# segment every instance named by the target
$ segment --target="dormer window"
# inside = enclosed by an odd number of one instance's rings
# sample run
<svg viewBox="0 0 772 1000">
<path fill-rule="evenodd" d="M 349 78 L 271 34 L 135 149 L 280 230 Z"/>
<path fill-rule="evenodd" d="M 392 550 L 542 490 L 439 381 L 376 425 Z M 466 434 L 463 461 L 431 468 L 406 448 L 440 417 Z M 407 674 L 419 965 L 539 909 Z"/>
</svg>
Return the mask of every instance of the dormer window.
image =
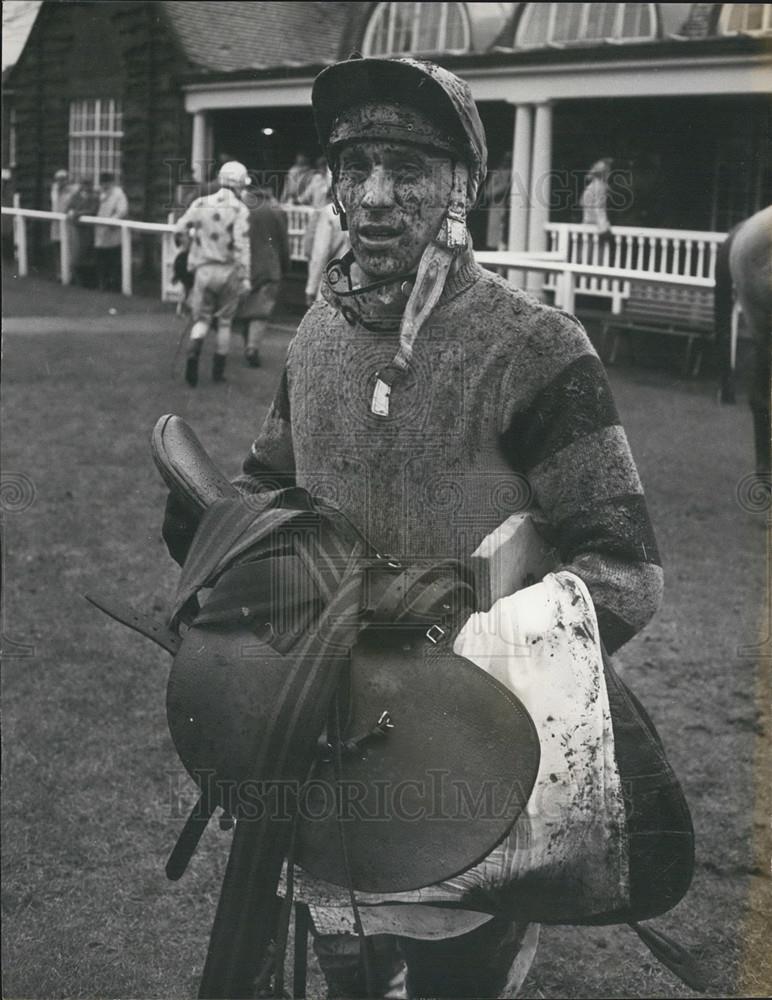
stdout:
<svg viewBox="0 0 772 1000">
<path fill-rule="evenodd" d="M 464 4 L 443 2 L 381 2 L 377 6 L 367 26 L 363 43 L 363 51 L 366 56 L 419 55 L 468 52 L 470 46 L 470 32 L 468 16 Z"/>
<path fill-rule="evenodd" d="M 720 21 L 720 30 L 722 34 L 745 34 L 758 35 L 772 33 L 772 4 L 723 4 Z"/>
<path fill-rule="evenodd" d="M 591 43 L 644 41 L 657 38 L 657 23 L 655 5 L 643 3 L 528 3 L 519 21 L 515 41 L 515 48 L 526 48 L 548 46 L 565 46 Z"/>
</svg>

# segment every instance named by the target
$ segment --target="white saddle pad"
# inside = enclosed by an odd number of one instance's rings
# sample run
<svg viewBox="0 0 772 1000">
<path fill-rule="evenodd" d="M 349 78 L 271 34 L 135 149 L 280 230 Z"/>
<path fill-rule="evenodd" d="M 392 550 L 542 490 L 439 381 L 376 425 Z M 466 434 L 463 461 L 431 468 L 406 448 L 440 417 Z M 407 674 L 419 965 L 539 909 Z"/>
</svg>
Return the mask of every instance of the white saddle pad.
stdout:
<svg viewBox="0 0 772 1000">
<path fill-rule="evenodd" d="M 535 786 L 526 808 L 505 840 L 476 866 L 447 881 L 414 891 L 389 894 L 356 893 L 366 933 L 399 933 L 414 937 L 451 936 L 451 927 L 444 921 L 441 936 L 431 930 L 422 903 L 459 903 L 470 890 L 506 888 L 511 900 L 520 880 L 528 876 L 529 890 L 549 899 L 557 919 L 568 922 L 625 905 L 630 898 L 624 806 L 594 609 L 586 586 L 571 572 L 548 574 L 541 582 L 498 600 L 488 612 L 472 614 L 457 637 L 453 651 L 473 662 L 517 694 L 530 714 L 540 738 L 541 758 Z M 316 927 L 323 933 L 353 932 L 354 922 L 346 890 L 313 878 L 296 867 L 295 897 L 309 904 Z M 468 915 L 458 920 L 458 935 L 470 930 Z M 380 906 L 386 903 L 419 905 Z"/>
</svg>

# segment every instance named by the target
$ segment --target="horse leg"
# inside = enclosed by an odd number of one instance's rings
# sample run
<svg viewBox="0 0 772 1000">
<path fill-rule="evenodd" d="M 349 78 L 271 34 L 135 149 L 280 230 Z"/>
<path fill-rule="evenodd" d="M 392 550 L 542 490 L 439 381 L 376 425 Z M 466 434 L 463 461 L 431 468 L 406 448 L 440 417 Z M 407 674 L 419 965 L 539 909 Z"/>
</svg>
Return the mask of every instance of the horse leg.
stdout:
<svg viewBox="0 0 772 1000">
<path fill-rule="evenodd" d="M 771 374 L 770 353 L 772 346 L 770 342 L 770 334 L 764 325 L 771 318 L 753 315 L 754 351 L 754 364 L 749 395 L 750 408 L 753 416 L 756 472 L 761 477 L 768 477 L 770 473 L 772 452 L 772 429 L 770 425 L 770 378 Z"/>
<path fill-rule="evenodd" d="M 714 343 L 715 359 L 720 372 L 719 399 L 720 403 L 735 403 L 736 397 L 734 367 L 732 361 L 732 335 L 733 283 L 730 268 L 730 252 L 736 227 L 718 249 L 715 268 L 714 313 Z"/>
</svg>

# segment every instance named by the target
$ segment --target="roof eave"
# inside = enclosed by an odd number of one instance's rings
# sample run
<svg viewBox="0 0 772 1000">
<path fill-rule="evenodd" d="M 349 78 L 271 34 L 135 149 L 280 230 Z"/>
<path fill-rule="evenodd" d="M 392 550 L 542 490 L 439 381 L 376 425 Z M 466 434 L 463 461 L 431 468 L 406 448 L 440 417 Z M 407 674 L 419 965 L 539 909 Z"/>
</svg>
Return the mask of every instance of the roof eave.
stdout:
<svg viewBox="0 0 772 1000">
<path fill-rule="evenodd" d="M 757 55 L 772 51 L 772 38 L 741 35 L 696 39 L 676 37 L 632 43 L 515 50 L 498 49 L 483 53 L 447 54 L 432 56 L 432 60 L 450 69 L 504 68 L 508 66 L 532 66 L 537 67 L 576 63 L 586 64 L 588 60 L 600 63 L 626 62 L 638 58 L 667 60 L 673 58 L 682 59 L 686 56 L 699 56 L 739 54 Z M 183 87 L 214 83 L 301 79 L 315 76 L 332 62 L 327 61 L 304 64 L 287 64 L 271 67 L 253 67 L 230 71 L 198 71 L 187 74 L 180 81 Z"/>
</svg>

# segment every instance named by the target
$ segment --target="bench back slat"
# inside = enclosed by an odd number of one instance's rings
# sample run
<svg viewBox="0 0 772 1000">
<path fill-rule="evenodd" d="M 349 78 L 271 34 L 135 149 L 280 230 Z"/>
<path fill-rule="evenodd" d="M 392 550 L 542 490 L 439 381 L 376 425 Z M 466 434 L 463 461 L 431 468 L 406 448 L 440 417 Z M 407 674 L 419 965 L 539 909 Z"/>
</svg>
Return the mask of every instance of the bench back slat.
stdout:
<svg viewBox="0 0 772 1000">
<path fill-rule="evenodd" d="M 625 302 L 624 315 L 628 318 L 638 317 L 659 323 L 669 323 L 679 326 L 683 325 L 700 329 L 712 328 L 714 323 L 713 292 L 686 288 L 673 288 L 654 283 L 632 282 L 629 297 Z"/>
</svg>

